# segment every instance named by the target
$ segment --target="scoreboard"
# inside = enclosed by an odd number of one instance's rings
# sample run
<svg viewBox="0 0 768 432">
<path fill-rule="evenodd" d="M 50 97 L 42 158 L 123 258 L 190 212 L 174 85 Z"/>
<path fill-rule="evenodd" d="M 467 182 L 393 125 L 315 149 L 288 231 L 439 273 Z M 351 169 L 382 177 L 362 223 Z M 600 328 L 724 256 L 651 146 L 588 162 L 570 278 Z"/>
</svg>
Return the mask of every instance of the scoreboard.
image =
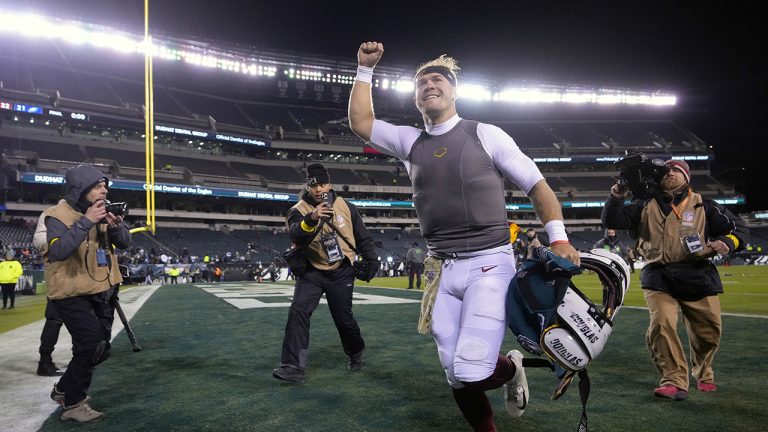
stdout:
<svg viewBox="0 0 768 432">
<path fill-rule="evenodd" d="M 42 115 L 62 119 L 67 119 L 81 121 L 89 121 L 89 115 L 83 112 L 67 111 L 58 109 L 46 108 L 38 105 L 14 102 L 6 100 L 0 100 L 0 110 L 4 110 L 35 115 Z"/>
</svg>

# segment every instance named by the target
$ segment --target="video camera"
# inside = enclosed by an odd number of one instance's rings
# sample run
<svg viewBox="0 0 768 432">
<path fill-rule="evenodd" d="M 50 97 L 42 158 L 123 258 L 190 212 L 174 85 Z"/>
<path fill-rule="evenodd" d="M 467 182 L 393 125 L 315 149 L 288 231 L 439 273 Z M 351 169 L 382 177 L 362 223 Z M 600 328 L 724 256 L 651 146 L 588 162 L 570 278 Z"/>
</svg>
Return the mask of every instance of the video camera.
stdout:
<svg viewBox="0 0 768 432">
<path fill-rule="evenodd" d="M 106 211 L 113 214 L 116 217 L 120 216 L 124 217 L 128 215 L 129 211 L 127 203 L 123 202 L 117 202 L 113 203 L 107 200 L 106 199 L 104 204 Z"/>
<path fill-rule="evenodd" d="M 669 170 L 664 161 L 660 159 L 649 159 L 642 153 L 629 153 L 617 161 L 613 164 L 620 170 L 618 184 L 628 188 L 632 193 L 634 199 L 645 199 L 653 197 L 661 191 L 660 185 L 663 178 Z"/>
</svg>

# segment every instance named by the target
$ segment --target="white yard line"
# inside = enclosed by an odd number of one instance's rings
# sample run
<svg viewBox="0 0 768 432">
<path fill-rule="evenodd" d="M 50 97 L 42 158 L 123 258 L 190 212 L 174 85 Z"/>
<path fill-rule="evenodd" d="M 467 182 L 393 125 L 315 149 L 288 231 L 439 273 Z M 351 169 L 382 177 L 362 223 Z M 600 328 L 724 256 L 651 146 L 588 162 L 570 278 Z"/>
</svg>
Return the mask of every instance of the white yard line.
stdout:
<svg viewBox="0 0 768 432">
<path fill-rule="evenodd" d="M 50 393 L 53 385 L 60 377 L 41 377 L 36 375 L 37 366 L 39 359 L 39 339 L 44 323 L 43 319 L 0 335 L 0 366 L 0 404 L 3 414 L 2 430 L 9 432 L 26 432 L 40 429 L 43 423 L 59 406 L 50 399 Z M 120 293 L 120 303 L 129 321 L 146 301 L 158 289 L 159 285 L 148 285 L 135 287 Z M 54 361 L 62 370 L 71 358 L 72 338 L 63 326 L 53 355 Z M 113 326 L 112 339 L 123 329 L 123 325 L 116 313 Z"/>
</svg>

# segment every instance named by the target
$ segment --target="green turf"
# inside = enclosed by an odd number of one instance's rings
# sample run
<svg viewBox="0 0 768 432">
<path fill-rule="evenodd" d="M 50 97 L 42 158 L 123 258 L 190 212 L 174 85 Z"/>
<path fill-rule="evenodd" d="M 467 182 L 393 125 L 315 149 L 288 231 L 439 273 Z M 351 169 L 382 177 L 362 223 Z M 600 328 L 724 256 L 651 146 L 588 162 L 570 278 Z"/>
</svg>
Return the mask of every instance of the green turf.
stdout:
<svg viewBox="0 0 768 432">
<path fill-rule="evenodd" d="M 43 318 L 46 304 L 46 298 L 44 294 L 32 295 L 20 295 L 17 293 L 15 300 L 15 309 L 10 309 L 0 310 L 0 334 L 39 320 Z"/>
<path fill-rule="evenodd" d="M 46 299 L 45 291 L 34 295 L 20 295 L 17 293 L 16 297 L 15 308 L 11 310 L 0 310 L 0 334 L 42 319 L 45 315 Z M 132 286 L 123 286 L 120 291 L 128 290 Z"/>
<path fill-rule="evenodd" d="M 768 266 L 735 266 L 718 268 L 725 288 L 725 294 L 720 296 L 723 312 L 745 314 L 768 315 Z M 25 296 L 17 295 L 15 310 L 0 310 L 0 333 L 37 321 L 43 317 L 45 305 L 45 299 L 43 293 L 33 296 Z M 358 287 L 375 286 L 397 288 L 406 288 L 408 283 L 407 277 L 394 277 L 392 278 L 376 278 L 369 283 L 357 282 Z M 633 276 L 630 290 L 624 303 L 629 306 L 645 307 L 642 292 L 639 288 L 639 272 L 635 272 Z M 573 280 L 579 288 L 591 296 L 598 296 L 600 287 L 595 276 L 586 275 L 577 277 Z M 292 282 L 281 282 L 281 284 L 292 284 Z"/>
<path fill-rule="evenodd" d="M 469 429 L 452 400 L 431 338 L 415 333 L 419 304 L 354 306 L 354 311 L 367 343 L 364 371 L 352 374 L 345 370 L 346 360 L 326 306 L 321 304 L 312 320 L 308 383 L 296 385 L 275 381 L 269 372 L 278 364 L 287 308 L 274 308 L 239 310 L 200 289 L 182 285 L 161 287 L 131 321 L 144 352 L 135 353 L 122 333 L 115 341 L 112 359 L 98 367 L 91 389 L 94 407 L 105 410 L 107 417 L 96 425 L 62 425 L 54 416 L 44 423 L 43 430 L 153 430 L 352 431 L 465 431 Z M 653 398 L 650 393 L 659 380 L 643 344 L 648 312 L 626 308 L 617 319 L 613 337 L 602 356 L 590 368 L 593 390 L 587 407 L 592 431 L 759 431 L 766 423 L 763 386 L 768 376 L 762 359 L 767 349 L 764 333 L 765 319 L 724 316 L 725 334 L 715 364 L 718 393 L 702 395 L 693 388 L 689 401 L 675 402 Z M 575 386 L 558 402 L 547 399 L 555 380 L 548 371 L 528 369 L 532 400 L 523 418 L 513 419 L 505 415 L 499 389 L 489 392 L 499 430 L 532 431 L 575 431 L 581 410 Z M 357 287 L 357 292 L 419 299 L 421 292 Z M 503 349 L 518 348 L 509 333 Z"/>
<path fill-rule="evenodd" d="M 718 268 L 724 288 L 724 294 L 720 298 L 723 312 L 730 313 L 763 315 L 768 317 L 768 266 L 732 266 Z M 640 287 L 639 276 L 640 272 L 636 271 L 633 275 L 625 303 L 629 306 L 637 306 L 646 307 Z M 575 284 L 592 298 L 599 297 L 599 284 L 596 275 L 579 275 L 573 279 Z"/>
<path fill-rule="evenodd" d="M 718 267 L 725 293 L 720 296 L 723 312 L 731 313 L 763 315 L 768 316 L 768 266 L 730 266 L 732 267 Z M 594 274 L 577 276 L 573 279 L 576 286 L 593 298 L 599 298 L 600 286 L 597 278 Z M 646 307 L 639 281 L 640 271 L 633 273 L 629 291 L 625 300 L 626 305 L 631 306 Z M 408 284 L 407 277 L 394 277 L 392 278 L 376 278 L 368 285 L 396 288 L 406 288 Z M 359 286 L 366 286 L 366 283 L 358 283 Z"/>
</svg>

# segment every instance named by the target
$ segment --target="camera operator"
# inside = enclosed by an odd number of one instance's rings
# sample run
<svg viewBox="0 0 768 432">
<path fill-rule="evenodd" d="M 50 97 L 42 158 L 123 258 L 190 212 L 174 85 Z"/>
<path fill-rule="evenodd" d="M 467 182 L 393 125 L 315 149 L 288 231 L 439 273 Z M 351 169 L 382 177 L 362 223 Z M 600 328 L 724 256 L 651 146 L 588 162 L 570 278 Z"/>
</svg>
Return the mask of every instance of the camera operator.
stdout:
<svg viewBox="0 0 768 432">
<path fill-rule="evenodd" d="M 355 278 L 370 282 L 378 267 L 378 260 L 373 241 L 356 207 L 335 194 L 331 187 L 328 171 L 322 164 L 312 164 L 307 167 L 306 189 L 299 202 L 290 209 L 287 216 L 289 235 L 295 246 L 303 248 L 303 254 L 309 262 L 306 273 L 298 276 L 284 334 L 280 367 L 273 370 L 273 377 L 291 382 L 304 382 L 308 354 L 310 318 L 324 292 L 335 325 L 340 335 L 344 352 L 349 358 L 348 371 L 359 371 L 362 367 L 362 356 L 365 345 L 358 325 L 352 313 L 352 296 Z M 363 258 L 362 265 L 355 263 L 354 247 Z"/>
<path fill-rule="evenodd" d="M 59 419 L 86 422 L 100 419 L 104 414 L 91 408 L 87 391 L 91 383 L 95 366 L 107 359 L 110 354 L 111 328 L 114 316 L 114 305 L 109 301 L 117 286 L 122 280 L 113 246 L 127 248 L 131 241 L 130 233 L 122 218 L 107 211 L 105 204 L 108 192 L 108 179 L 97 169 L 89 165 L 80 165 L 69 170 L 65 175 L 64 200 L 48 211 L 45 220 L 48 248 L 44 255 L 46 267 L 45 274 L 48 296 L 72 337 L 73 343 L 73 357 L 64 374 L 52 390 L 51 398 L 65 405 Z"/>
<path fill-rule="evenodd" d="M 694 192 L 690 186 L 690 171 L 686 161 L 670 160 L 665 163 L 669 170 L 661 179 L 660 188 L 652 197 L 623 204 L 630 191 L 622 185 L 614 185 L 602 212 L 602 222 L 607 228 L 632 230 L 636 235 L 636 252 L 648 262 L 641 270 L 641 284 L 650 315 L 650 321 L 646 336 L 646 342 L 652 361 L 661 374 L 660 386 L 654 390 L 654 396 L 684 401 L 688 395 L 689 376 L 688 365 L 681 342 L 677 334 L 678 306 L 682 313 L 689 340 L 692 367 L 691 372 L 703 393 L 716 391 L 712 366 L 722 333 L 721 310 L 718 294 L 724 292 L 716 267 L 706 259 L 717 254 L 723 255 L 740 249 L 747 243 L 749 233 L 742 220 L 721 205 Z"/>
</svg>

